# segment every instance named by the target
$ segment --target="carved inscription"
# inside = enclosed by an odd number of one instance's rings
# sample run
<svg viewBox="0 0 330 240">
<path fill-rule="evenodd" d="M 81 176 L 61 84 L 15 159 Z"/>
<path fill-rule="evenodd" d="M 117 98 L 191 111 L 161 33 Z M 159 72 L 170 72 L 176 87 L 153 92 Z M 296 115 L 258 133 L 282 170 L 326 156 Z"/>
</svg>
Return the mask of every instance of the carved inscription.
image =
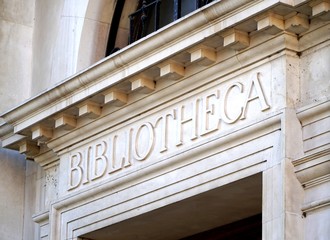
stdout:
<svg viewBox="0 0 330 240">
<path fill-rule="evenodd" d="M 143 121 L 139 123 L 126 126 L 119 130 L 115 131 L 83 148 L 73 152 L 69 156 L 69 165 L 68 190 L 72 190 L 96 180 L 126 169 L 138 163 L 179 148 L 194 141 L 221 130 L 223 124 L 230 125 L 245 119 L 251 105 L 260 112 L 271 108 L 264 93 L 260 79 L 260 73 L 256 73 L 250 80 L 243 82 L 234 82 L 223 88 L 219 88 L 205 92 L 203 95 L 193 97 L 184 102 L 171 107 L 156 116 L 148 117 Z"/>
</svg>

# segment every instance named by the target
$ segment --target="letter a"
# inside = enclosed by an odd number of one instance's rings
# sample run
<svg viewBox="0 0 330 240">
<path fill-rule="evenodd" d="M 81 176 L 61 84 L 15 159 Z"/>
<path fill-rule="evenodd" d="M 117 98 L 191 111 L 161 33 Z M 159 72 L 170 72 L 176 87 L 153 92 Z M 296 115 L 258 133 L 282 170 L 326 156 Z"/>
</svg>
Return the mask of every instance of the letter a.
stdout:
<svg viewBox="0 0 330 240">
<path fill-rule="evenodd" d="M 246 97 L 244 104 L 242 115 L 240 119 L 245 119 L 246 117 L 246 111 L 248 103 L 253 100 L 258 99 L 261 106 L 261 111 L 264 111 L 270 108 L 270 107 L 267 103 L 261 86 L 260 83 L 259 76 L 260 78 L 260 74 L 258 71 L 255 78 L 253 78 L 250 84 L 247 92 Z M 251 96 L 253 88 L 255 89 L 255 93 L 257 93 L 253 96 Z"/>
</svg>

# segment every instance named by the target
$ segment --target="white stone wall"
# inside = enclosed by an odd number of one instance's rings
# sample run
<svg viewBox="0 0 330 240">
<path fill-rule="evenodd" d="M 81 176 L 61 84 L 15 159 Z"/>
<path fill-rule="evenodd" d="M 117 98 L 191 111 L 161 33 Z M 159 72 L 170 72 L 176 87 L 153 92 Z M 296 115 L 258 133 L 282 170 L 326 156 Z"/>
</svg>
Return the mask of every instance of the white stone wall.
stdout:
<svg viewBox="0 0 330 240">
<path fill-rule="evenodd" d="M 3 112 L 21 103 L 28 98 L 34 96 L 66 79 L 66 78 L 104 58 L 111 19 L 114 9 L 114 1 L 110 0 L 91 1 L 87 0 L 61 1 L 43 0 L 7 0 L 1 2 L 0 21 L 0 51 L 2 55 L 0 62 L 0 99 L 0 112 Z"/>
<path fill-rule="evenodd" d="M 262 176 L 263 239 L 327 239 L 329 233 L 329 153 L 330 135 L 329 111 L 330 73 L 329 22 L 329 12 L 324 19 L 319 17 L 321 7 L 311 9 L 312 1 L 285 1 L 289 4 L 306 2 L 302 8 L 311 20 L 297 17 L 283 6 L 270 9 L 281 13 L 281 17 L 264 12 L 257 17 L 271 2 L 267 0 L 252 4 L 231 15 L 220 14 L 218 18 L 208 22 L 217 12 L 207 11 L 183 28 L 190 27 L 195 34 L 184 32 L 181 24 L 175 25 L 131 47 L 111 58 L 103 60 L 115 1 L 57 0 L 8 0 L 0 2 L 0 51 L 4 57 L 0 59 L 0 112 L 5 111 L 32 96 L 37 96 L 35 101 L 24 104 L 27 115 L 17 110 L 14 133 L 34 132 L 34 147 L 41 150 L 35 163 L 12 151 L 0 149 L 0 235 L 7 239 L 74 238 L 98 229 L 142 214 L 252 175 Z M 196 116 L 197 121 L 187 120 L 184 133 L 178 133 L 183 124 L 178 120 L 184 110 L 192 120 Z M 249 96 L 248 92 L 254 78 L 254 93 L 260 97 L 239 107 Z M 126 136 L 128 140 L 117 148 L 113 145 L 116 133 L 119 137 Z M 222 11 L 230 1 L 224 1 L 224 6 L 219 1 L 217 11 Z M 126 160 L 120 165 L 114 162 L 115 157 Z M 168 117 L 170 122 L 163 125 L 164 133 L 160 121 Z M 166 66 L 175 67 L 173 72 L 166 74 Z M 198 50 L 206 55 L 199 59 Z M 241 38 L 231 40 L 230 35 Z M 157 51 L 147 51 L 154 46 Z M 113 149 L 117 150 L 117 154 L 111 155 Z M 218 127 L 219 114 L 222 122 Z M 201 41 L 209 47 L 200 46 Z M 58 114 L 55 125 L 54 114 Z M 46 94 L 39 94 L 47 89 Z"/>
<path fill-rule="evenodd" d="M 0 113 L 4 112 L 60 82 L 77 71 L 87 67 L 104 57 L 113 7 L 113 0 L 92 1 L 84 0 L 70 1 L 36 0 L 5 0 L 0 2 Z M 43 196 L 41 189 L 45 181 L 39 167 L 34 162 L 26 161 L 24 156 L 16 152 L 0 148 L 0 235 L 6 239 L 35 239 L 39 236 L 35 232 L 36 225 L 32 219 L 33 214 L 45 209 L 39 203 Z M 0 117 L 0 125 L 4 122 Z"/>
<path fill-rule="evenodd" d="M 0 104 L 0 112 L 6 111 L 22 102 L 30 97 L 31 82 L 32 76 L 32 45 L 34 21 L 34 14 L 35 0 L 5 0 L 0 2 Z M 0 148 L 0 231 L 1 239 L 11 239 L 16 240 L 23 239 L 34 239 L 33 231 L 35 225 L 27 213 L 35 210 L 32 204 L 34 200 L 27 198 L 26 192 L 33 198 L 34 193 L 33 189 L 35 184 L 34 181 L 25 182 L 25 172 L 27 164 L 25 158 L 17 152 Z M 0 117 L 0 126 L 3 120 Z M 27 230 L 30 234 L 25 234 Z M 23 236 L 31 236 L 27 238 Z"/>
<path fill-rule="evenodd" d="M 6 111 L 22 102 L 30 96 L 30 88 L 32 73 L 32 44 L 34 20 L 34 12 L 35 0 L 6 0 L 0 2 L 0 51 L 1 55 L 0 60 L 0 112 Z"/>
<path fill-rule="evenodd" d="M 306 157 L 301 159 L 297 168 L 298 177 L 303 184 L 305 190 L 304 195 L 304 204 L 303 208 L 306 215 L 305 224 L 305 239 L 327 239 L 330 235 L 330 210 L 329 206 L 330 192 L 329 170 L 330 168 L 329 160 L 330 128 L 330 110 L 329 105 L 323 107 L 325 101 L 329 101 L 330 93 L 330 70 L 329 66 L 330 60 L 330 47 L 328 39 L 321 44 L 310 48 L 303 52 L 301 56 L 300 73 L 301 79 L 300 92 L 301 96 L 298 104 L 300 120 L 302 125 L 302 130 L 303 150 Z M 330 37 L 329 25 L 316 29 L 314 33 L 319 42 Z M 316 39 L 304 35 L 301 40 L 306 47 Z M 314 109 L 323 109 L 321 110 L 315 110 L 311 115 L 305 115 L 305 112 L 311 111 L 310 106 L 315 106 Z M 328 34 L 320 34 L 317 32 L 322 32 L 325 27 Z M 311 22 L 317 26 L 319 23 L 316 19 Z"/>
<path fill-rule="evenodd" d="M 25 185 L 25 161 L 24 156 L 17 155 L 17 152 L 10 150 L 1 149 L 0 154 L 0 223 L 0 234 L 2 239 L 9 239 L 18 240 L 22 239 L 23 235 L 23 227 L 24 207 L 25 195 L 24 197 Z"/>
<path fill-rule="evenodd" d="M 67 1 L 63 0 L 57 1 L 50 0 L 42 1 L 36 1 L 35 18 L 35 25 L 33 43 L 33 80 L 32 95 L 35 95 L 55 85 L 83 69 L 104 58 L 108 36 L 109 29 L 114 8 L 114 1 L 110 0 L 88 1 L 90 0 L 73 0 Z"/>
</svg>

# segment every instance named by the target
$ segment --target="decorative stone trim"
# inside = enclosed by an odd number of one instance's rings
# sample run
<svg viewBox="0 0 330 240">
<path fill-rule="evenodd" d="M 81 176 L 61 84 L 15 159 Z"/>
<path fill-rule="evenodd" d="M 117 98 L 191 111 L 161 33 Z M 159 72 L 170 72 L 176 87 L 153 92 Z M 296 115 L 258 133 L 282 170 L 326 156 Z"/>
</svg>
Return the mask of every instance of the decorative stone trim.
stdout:
<svg viewBox="0 0 330 240">
<path fill-rule="evenodd" d="M 47 211 L 41 212 L 37 214 L 35 214 L 32 218 L 34 222 L 41 224 L 49 221 L 49 216 L 50 214 L 48 210 Z"/>
<path fill-rule="evenodd" d="M 0 131 L 4 147 L 15 149 L 29 155 L 35 155 L 39 145 L 47 146 L 47 142 L 53 138 L 60 131 L 71 131 L 79 127 L 80 118 L 84 118 L 83 124 L 98 119 L 103 113 L 103 106 L 113 106 L 118 109 L 131 101 L 130 95 L 137 93 L 149 94 L 160 89 L 157 83 L 157 79 L 168 83 L 189 77 L 186 67 L 195 64 L 204 67 L 224 60 L 218 51 L 233 50 L 243 52 L 254 47 L 251 39 L 256 33 L 261 34 L 266 33 L 272 35 L 288 32 L 298 34 L 308 31 L 310 27 L 307 14 L 299 12 L 293 7 L 281 6 L 286 8 L 285 15 L 276 10 L 279 4 L 270 2 L 255 3 L 247 0 L 238 0 L 231 4 L 224 5 L 220 2 L 212 4 L 212 9 L 208 7 L 202 9 L 189 17 L 189 28 L 185 24 L 185 18 L 165 28 L 158 33 L 133 44 L 71 78 L 61 84 L 14 109 L 2 115 L 7 123 L 0 126 Z M 224 14 L 241 7 L 243 11 L 252 4 L 263 4 L 263 8 L 271 9 L 263 13 L 255 12 L 248 16 L 238 15 L 234 22 L 239 24 L 233 25 L 227 20 L 232 17 Z M 329 1 L 313 1 L 310 5 L 308 0 L 298 6 L 313 9 L 313 17 L 327 17 Z M 186 60 L 177 56 L 181 54 L 190 56 Z M 194 37 L 193 42 L 189 37 L 193 31 Z M 157 48 L 157 52 L 149 51 Z M 35 143 L 27 144 L 30 140 Z M 97 98 L 101 101 L 93 101 Z"/>
<path fill-rule="evenodd" d="M 296 174 L 298 179 L 303 187 L 307 188 L 312 186 L 329 180 L 330 168 L 330 149 L 326 149 L 326 150 L 319 152 L 315 154 L 308 155 L 300 159 L 293 161 L 293 164 L 296 170 Z"/>
<path fill-rule="evenodd" d="M 328 182 L 330 181 L 330 174 L 325 174 L 327 175 L 324 175 L 318 178 L 316 178 L 303 184 L 303 187 L 306 189 L 316 186 L 323 183 Z"/>
<path fill-rule="evenodd" d="M 294 167 L 295 165 L 297 177 L 303 186 L 307 188 L 319 183 L 323 182 L 323 180 L 327 181 L 330 173 L 330 146 L 323 146 L 323 150 L 313 153 L 307 155 L 294 161 L 293 162 Z M 330 101 L 326 101 L 312 106 L 308 106 L 301 109 L 297 111 L 297 116 L 300 121 L 303 128 L 309 124 L 314 123 L 318 119 L 324 119 L 329 117 Z"/>
<path fill-rule="evenodd" d="M 75 128 L 77 123 L 76 118 L 74 116 L 66 114 L 60 114 L 54 118 L 55 120 L 55 129 L 58 128 L 62 128 L 66 130 L 71 130 Z"/>
<path fill-rule="evenodd" d="M 328 0 L 314 0 L 316 1 L 311 1 L 313 2 L 309 5 L 312 7 L 312 16 L 315 17 L 319 17 L 324 20 L 330 20 L 330 1 Z"/>
<path fill-rule="evenodd" d="M 322 208 L 330 205 L 330 198 L 325 198 L 327 199 L 322 199 L 318 201 L 315 201 L 311 203 L 307 204 L 302 208 L 302 212 L 306 214 L 312 211 L 314 211 L 320 208 Z"/>
<path fill-rule="evenodd" d="M 103 93 L 104 97 L 104 104 L 112 104 L 115 106 L 120 107 L 124 105 L 128 102 L 128 98 L 127 94 L 124 93 L 114 89 L 111 89 Z"/>
<path fill-rule="evenodd" d="M 302 124 L 302 126 L 304 126 L 314 121 L 318 118 L 323 118 L 330 115 L 330 101 L 325 101 L 323 102 L 322 102 L 312 106 L 307 106 L 298 110 L 297 113 L 297 115 Z"/>
<path fill-rule="evenodd" d="M 272 12 L 268 12 L 264 14 L 263 14 L 256 18 L 257 24 L 257 30 L 259 31 L 263 31 L 269 34 L 274 35 L 284 30 L 284 25 L 283 16 L 279 15 Z"/>
<path fill-rule="evenodd" d="M 190 51 L 190 59 L 191 63 L 196 63 L 203 66 L 207 66 L 213 64 L 216 60 L 216 53 L 213 49 L 203 45 L 199 47 Z"/>
<path fill-rule="evenodd" d="M 155 84 L 153 80 L 143 76 L 139 76 L 132 80 L 131 81 L 131 90 L 134 91 L 138 91 L 142 93 L 147 94 L 155 90 Z"/>
<path fill-rule="evenodd" d="M 249 45 L 249 40 L 248 33 L 243 31 L 241 31 L 234 29 L 229 29 L 229 30 L 224 32 L 222 35 L 224 39 L 224 47 L 229 47 L 235 50 L 241 50 L 248 47 Z"/>
<path fill-rule="evenodd" d="M 98 118 L 101 114 L 101 110 L 102 112 L 100 105 L 96 103 L 91 101 L 87 101 L 80 104 L 78 106 L 79 111 L 78 116 L 81 117 L 87 116 L 88 118 L 93 119 Z"/>
<path fill-rule="evenodd" d="M 185 76 L 185 71 L 184 67 L 180 64 L 172 60 L 169 61 L 165 62 L 160 65 L 159 64 L 160 72 L 160 78 L 165 78 L 171 80 L 177 80 Z"/>
<path fill-rule="evenodd" d="M 93 186 L 82 191 L 77 194 L 73 192 L 67 194 L 58 201 L 55 201 L 52 206 L 57 210 L 63 210 L 68 206 L 73 207 L 81 204 L 87 199 L 93 196 L 99 198 L 108 193 L 117 191 L 119 189 L 125 188 L 135 182 L 139 181 L 139 179 L 148 176 L 152 176 L 158 173 L 160 169 L 175 168 L 185 164 L 184 160 L 189 159 L 189 164 L 191 164 L 191 159 L 195 158 L 197 155 L 205 153 L 205 142 L 192 145 L 181 154 L 174 153 L 164 158 L 157 159 L 158 163 L 139 169 L 140 174 L 125 174 L 123 178 L 121 174 L 107 181 L 102 182 L 96 186 Z M 241 129 L 237 129 L 221 136 L 216 136 L 211 139 L 207 139 L 208 146 L 207 150 L 211 156 L 216 152 L 223 152 L 251 140 L 250 139 L 251 135 L 255 138 L 265 136 L 272 134 L 280 129 L 280 115 L 276 115 L 263 121 L 254 123 Z M 267 160 L 264 158 L 260 164 L 264 164 Z M 172 161 L 166 161 L 170 159 Z"/>
<path fill-rule="evenodd" d="M 4 136 L 2 142 L 2 147 L 6 147 L 11 148 L 9 147 L 13 145 L 13 144 L 21 142 L 21 141 L 26 139 L 26 136 L 25 136 L 21 134 L 14 134 L 10 136 Z"/>
<path fill-rule="evenodd" d="M 31 141 L 26 141 L 26 140 L 19 143 L 19 152 L 22 154 L 26 154 L 28 156 L 33 156 L 39 153 L 40 149 L 40 148 L 35 142 Z"/>
<path fill-rule="evenodd" d="M 286 16 L 285 17 L 285 30 L 293 33 L 298 34 L 302 33 L 308 30 L 309 28 L 309 20 L 307 15 L 295 12 L 294 12 Z"/>
<path fill-rule="evenodd" d="M 31 138 L 34 140 L 46 141 L 52 138 L 53 136 L 53 129 L 42 125 L 38 125 L 36 126 L 31 128 L 32 134 Z"/>
</svg>

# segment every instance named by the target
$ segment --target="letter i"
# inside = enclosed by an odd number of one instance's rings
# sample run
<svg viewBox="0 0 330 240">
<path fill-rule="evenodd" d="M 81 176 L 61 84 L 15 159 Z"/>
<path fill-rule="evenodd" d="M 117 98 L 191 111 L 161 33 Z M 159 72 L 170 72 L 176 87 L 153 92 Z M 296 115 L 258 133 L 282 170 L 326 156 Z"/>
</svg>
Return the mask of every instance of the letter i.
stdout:
<svg viewBox="0 0 330 240">
<path fill-rule="evenodd" d="M 87 174 L 83 174 L 83 177 L 82 184 L 86 184 L 90 182 L 89 177 L 90 167 L 89 169 L 90 155 L 90 151 L 91 147 L 89 146 L 86 150 L 85 148 L 84 154 L 83 165 L 83 169 L 85 169 L 86 173 Z"/>
</svg>

